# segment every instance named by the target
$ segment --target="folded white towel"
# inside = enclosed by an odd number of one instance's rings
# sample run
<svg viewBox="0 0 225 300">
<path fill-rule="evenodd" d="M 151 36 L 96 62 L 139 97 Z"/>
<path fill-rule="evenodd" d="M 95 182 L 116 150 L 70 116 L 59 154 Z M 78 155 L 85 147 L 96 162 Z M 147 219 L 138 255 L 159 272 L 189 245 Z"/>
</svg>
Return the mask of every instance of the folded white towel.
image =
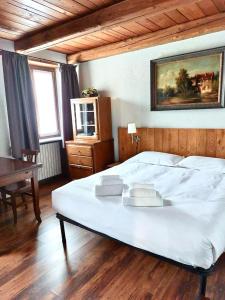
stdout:
<svg viewBox="0 0 225 300">
<path fill-rule="evenodd" d="M 129 186 L 132 188 L 139 188 L 150 189 L 154 189 L 154 184 L 140 183 L 133 183 Z"/>
<path fill-rule="evenodd" d="M 121 178 L 120 175 L 102 175 L 99 177 L 105 180 L 120 179 Z"/>
<path fill-rule="evenodd" d="M 99 185 L 114 185 L 123 184 L 123 180 L 121 179 L 119 175 L 103 175 L 99 177 Z"/>
<path fill-rule="evenodd" d="M 152 198 L 156 197 L 156 191 L 154 189 L 144 188 L 130 188 L 128 192 L 130 197 L 148 197 L 146 198 L 150 197 Z"/>
<path fill-rule="evenodd" d="M 122 195 L 123 189 L 123 184 L 116 184 L 112 185 L 95 185 L 95 195 L 98 196 L 117 196 Z"/>
<path fill-rule="evenodd" d="M 99 182 L 98 180 L 97 184 L 102 185 L 114 185 L 123 184 L 123 180 L 122 179 L 118 179 L 106 180 L 107 181 L 99 179 Z"/>
<path fill-rule="evenodd" d="M 123 204 L 126 206 L 136 206 L 153 207 L 158 207 L 163 206 L 163 199 L 161 199 L 161 197 L 150 198 L 138 197 L 131 197 L 123 196 Z"/>
<path fill-rule="evenodd" d="M 149 196 L 145 197 L 135 196 L 131 196 L 131 189 L 127 188 L 129 189 L 125 189 L 122 196 L 123 202 L 124 205 L 137 206 L 163 206 L 163 200 L 160 195 L 159 192 L 152 189 L 145 189 L 152 193 L 151 194 L 149 193 Z"/>
</svg>

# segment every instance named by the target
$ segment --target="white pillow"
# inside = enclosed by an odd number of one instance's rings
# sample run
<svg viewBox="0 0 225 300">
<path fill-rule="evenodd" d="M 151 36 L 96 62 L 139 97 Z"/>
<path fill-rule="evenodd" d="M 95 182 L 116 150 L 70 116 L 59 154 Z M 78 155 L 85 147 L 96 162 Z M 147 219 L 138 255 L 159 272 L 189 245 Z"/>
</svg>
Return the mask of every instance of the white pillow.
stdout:
<svg viewBox="0 0 225 300">
<path fill-rule="evenodd" d="M 150 151 L 144 151 L 129 159 L 128 158 L 128 162 L 137 162 L 150 164 L 159 165 L 170 166 L 174 166 L 183 159 L 183 157 L 178 155 L 160 152 Z"/>
<path fill-rule="evenodd" d="M 225 173 L 225 159 L 216 158 L 201 156 L 190 156 L 186 158 L 185 158 L 177 164 L 178 166 L 187 168 L 191 169 L 200 170 L 206 170 L 218 172 L 223 173 Z"/>
</svg>

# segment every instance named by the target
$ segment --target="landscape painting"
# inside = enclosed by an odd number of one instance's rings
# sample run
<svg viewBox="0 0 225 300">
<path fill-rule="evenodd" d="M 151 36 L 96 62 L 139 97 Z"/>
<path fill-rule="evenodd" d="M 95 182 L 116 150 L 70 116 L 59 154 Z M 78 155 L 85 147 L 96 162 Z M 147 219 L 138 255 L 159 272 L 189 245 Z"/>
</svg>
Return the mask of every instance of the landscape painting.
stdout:
<svg viewBox="0 0 225 300">
<path fill-rule="evenodd" d="M 151 72 L 152 82 L 151 91 L 152 89 L 151 106 L 152 110 L 184 109 L 205 108 L 210 108 L 223 107 L 221 96 L 221 91 L 223 56 L 223 51 L 210 50 L 200 53 L 183 55 L 174 57 L 152 61 L 151 66 Z"/>
</svg>

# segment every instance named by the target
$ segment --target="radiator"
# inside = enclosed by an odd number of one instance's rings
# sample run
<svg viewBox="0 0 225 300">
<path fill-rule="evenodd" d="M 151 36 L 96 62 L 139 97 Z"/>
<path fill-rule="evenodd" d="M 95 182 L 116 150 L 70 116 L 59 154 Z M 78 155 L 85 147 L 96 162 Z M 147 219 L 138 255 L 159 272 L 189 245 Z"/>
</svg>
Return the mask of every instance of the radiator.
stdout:
<svg viewBox="0 0 225 300">
<path fill-rule="evenodd" d="M 59 175 L 62 173 L 61 162 L 60 150 L 61 146 L 61 141 L 56 141 L 58 142 L 53 142 L 40 145 L 40 152 L 38 156 L 38 163 L 42 163 L 42 168 L 39 169 L 38 178 L 40 180 L 46 179 L 54 176 Z"/>
</svg>

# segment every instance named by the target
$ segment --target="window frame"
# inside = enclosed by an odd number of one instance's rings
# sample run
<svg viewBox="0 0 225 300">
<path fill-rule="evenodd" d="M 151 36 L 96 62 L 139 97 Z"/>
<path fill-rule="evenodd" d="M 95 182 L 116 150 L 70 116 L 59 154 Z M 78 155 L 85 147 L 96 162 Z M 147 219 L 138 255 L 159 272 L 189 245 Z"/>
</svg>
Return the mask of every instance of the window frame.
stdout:
<svg viewBox="0 0 225 300">
<path fill-rule="evenodd" d="M 38 129 L 38 133 L 40 141 L 43 139 L 56 138 L 62 137 L 61 136 L 60 119 L 59 110 L 58 95 L 57 90 L 56 67 L 46 66 L 35 64 L 29 63 L 30 70 L 31 74 L 33 90 L 35 101 L 35 105 L 37 117 Z M 35 83 L 34 79 L 33 70 L 39 70 L 51 72 L 52 76 L 53 85 L 54 99 L 54 103 L 56 115 L 57 132 L 56 134 L 40 135 L 39 132 L 39 117 L 38 104 L 36 92 L 35 87 Z"/>
</svg>

